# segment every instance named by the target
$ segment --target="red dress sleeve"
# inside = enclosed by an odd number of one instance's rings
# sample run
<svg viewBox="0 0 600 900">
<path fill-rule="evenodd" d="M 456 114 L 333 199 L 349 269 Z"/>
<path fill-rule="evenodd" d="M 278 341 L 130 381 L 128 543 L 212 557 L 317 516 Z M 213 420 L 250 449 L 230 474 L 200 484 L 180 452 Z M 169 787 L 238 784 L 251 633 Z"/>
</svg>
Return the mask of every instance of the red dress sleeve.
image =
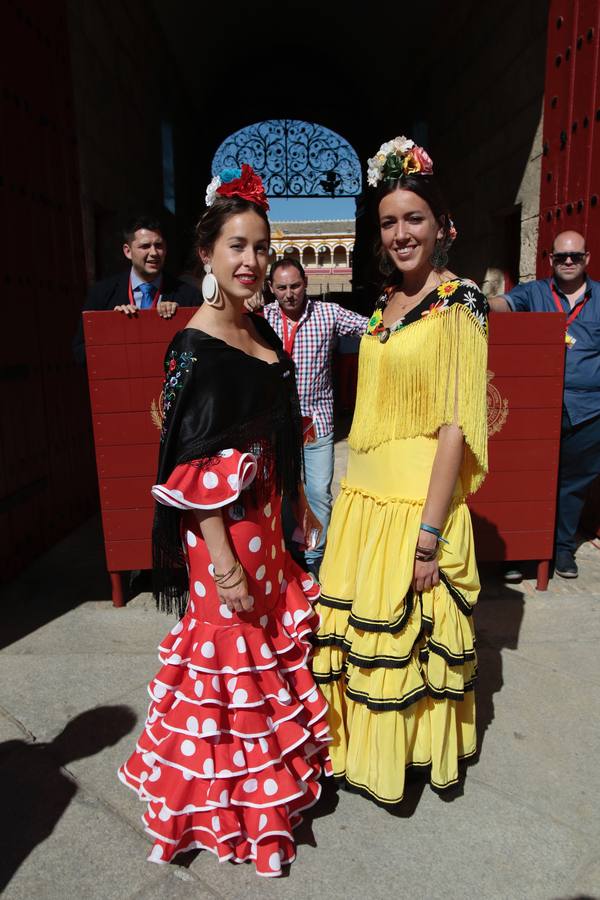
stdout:
<svg viewBox="0 0 600 900">
<path fill-rule="evenodd" d="M 166 483 L 154 485 L 151 490 L 152 495 L 159 503 L 181 509 L 214 509 L 230 504 L 238 498 L 242 490 L 248 487 L 254 479 L 257 471 L 257 460 L 253 454 L 232 449 L 221 450 L 210 462 L 200 460 L 182 464 L 176 466 Z"/>
</svg>

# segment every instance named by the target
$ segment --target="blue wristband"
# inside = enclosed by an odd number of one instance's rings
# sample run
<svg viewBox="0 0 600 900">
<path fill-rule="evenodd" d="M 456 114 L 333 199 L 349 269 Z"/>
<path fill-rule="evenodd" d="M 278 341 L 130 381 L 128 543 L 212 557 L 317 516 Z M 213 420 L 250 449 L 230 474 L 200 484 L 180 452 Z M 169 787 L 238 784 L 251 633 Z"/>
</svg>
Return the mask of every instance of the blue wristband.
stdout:
<svg viewBox="0 0 600 900">
<path fill-rule="evenodd" d="M 436 537 L 439 541 L 448 545 L 448 541 L 442 537 L 439 529 L 433 526 L 428 525 L 423 523 L 422 522 L 419 529 L 437 536 Z"/>
</svg>

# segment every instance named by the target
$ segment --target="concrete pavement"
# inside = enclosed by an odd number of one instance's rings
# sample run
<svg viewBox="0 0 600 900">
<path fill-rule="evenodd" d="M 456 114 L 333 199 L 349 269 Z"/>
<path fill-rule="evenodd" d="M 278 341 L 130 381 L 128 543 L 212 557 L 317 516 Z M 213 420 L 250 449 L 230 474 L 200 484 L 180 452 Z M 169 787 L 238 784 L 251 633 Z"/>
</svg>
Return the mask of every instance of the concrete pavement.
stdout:
<svg viewBox="0 0 600 900">
<path fill-rule="evenodd" d="M 103 568 L 100 529 L 94 520 L 61 543 L 3 592 L 0 664 L 0 772 L 4 836 L 0 867 L 12 875 L 3 895 L 8 900 L 113 900 L 178 900 L 333 897 L 381 899 L 403 895 L 426 900 L 462 900 L 466 897 L 559 900 L 600 896 L 600 779 L 597 761 L 600 744 L 600 550 L 588 542 L 579 550 L 580 578 L 572 583 L 555 578 L 546 594 L 537 594 L 532 581 L 506 588 L 493 571 L 484 571 L 484 588 L 476 613 L 480 675 L 477 697 L 481 744 L 480 760 L 468 769 L 463 791 L 445 801 L 417 780 L 411 785 L 402 815 L 393 815 L 356 796 L 330 789 L 299 831 L 298 857 L 287 878 L 258 879 L 250 866 L 220 865 L 212 855 L 201 852 L 186 864 L 161 867 L 144 862 L 150 847 L 140 824 L 141 803 L 115 779 L 117 766 L 129 754 L 146 711 L 146 684 L 158 666 L 155 647 L 170 625 L 143 593 L 122 610 L 113 609 Z"/>
</svg>

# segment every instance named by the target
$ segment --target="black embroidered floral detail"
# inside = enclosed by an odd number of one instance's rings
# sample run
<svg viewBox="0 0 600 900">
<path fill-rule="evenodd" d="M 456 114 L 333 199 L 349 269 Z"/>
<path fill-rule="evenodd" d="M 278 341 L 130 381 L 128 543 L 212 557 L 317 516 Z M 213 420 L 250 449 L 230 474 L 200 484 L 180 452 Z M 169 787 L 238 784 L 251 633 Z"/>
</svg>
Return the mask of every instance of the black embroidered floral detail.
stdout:
<svg viewBox="0 0 600 900">
<path fill-rule="evenodd" d="M 178 352 L 172 349 L 165 360 L 165 377 L 162 401 L 163 424 L 161 434 L 161 441 L 166 433 L 166 423 L 169 412 L 183 384 L 185 375 L 191 370 L 192 364 L 197 361 L 193 355 L 192 351 L 186 351 Z"/>
</svg>

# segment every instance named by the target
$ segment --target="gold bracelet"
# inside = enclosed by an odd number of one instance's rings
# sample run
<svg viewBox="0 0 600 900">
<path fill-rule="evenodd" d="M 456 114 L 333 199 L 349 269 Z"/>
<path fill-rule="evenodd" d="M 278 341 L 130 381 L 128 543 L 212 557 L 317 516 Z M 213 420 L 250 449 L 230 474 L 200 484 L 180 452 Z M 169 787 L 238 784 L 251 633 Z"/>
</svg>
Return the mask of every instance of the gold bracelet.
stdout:
<svg viewBox="0 0 600 900">
<path fill-rule="evenodd" d="M 220 588 L 228 590 L 238 585 L 243 581 L 245 576 L 242 570 L 242 574 L 240 578 L 235 582 L 231 584 L 226 585 L 221 583 L 217 586 Z"/>
</svg>

